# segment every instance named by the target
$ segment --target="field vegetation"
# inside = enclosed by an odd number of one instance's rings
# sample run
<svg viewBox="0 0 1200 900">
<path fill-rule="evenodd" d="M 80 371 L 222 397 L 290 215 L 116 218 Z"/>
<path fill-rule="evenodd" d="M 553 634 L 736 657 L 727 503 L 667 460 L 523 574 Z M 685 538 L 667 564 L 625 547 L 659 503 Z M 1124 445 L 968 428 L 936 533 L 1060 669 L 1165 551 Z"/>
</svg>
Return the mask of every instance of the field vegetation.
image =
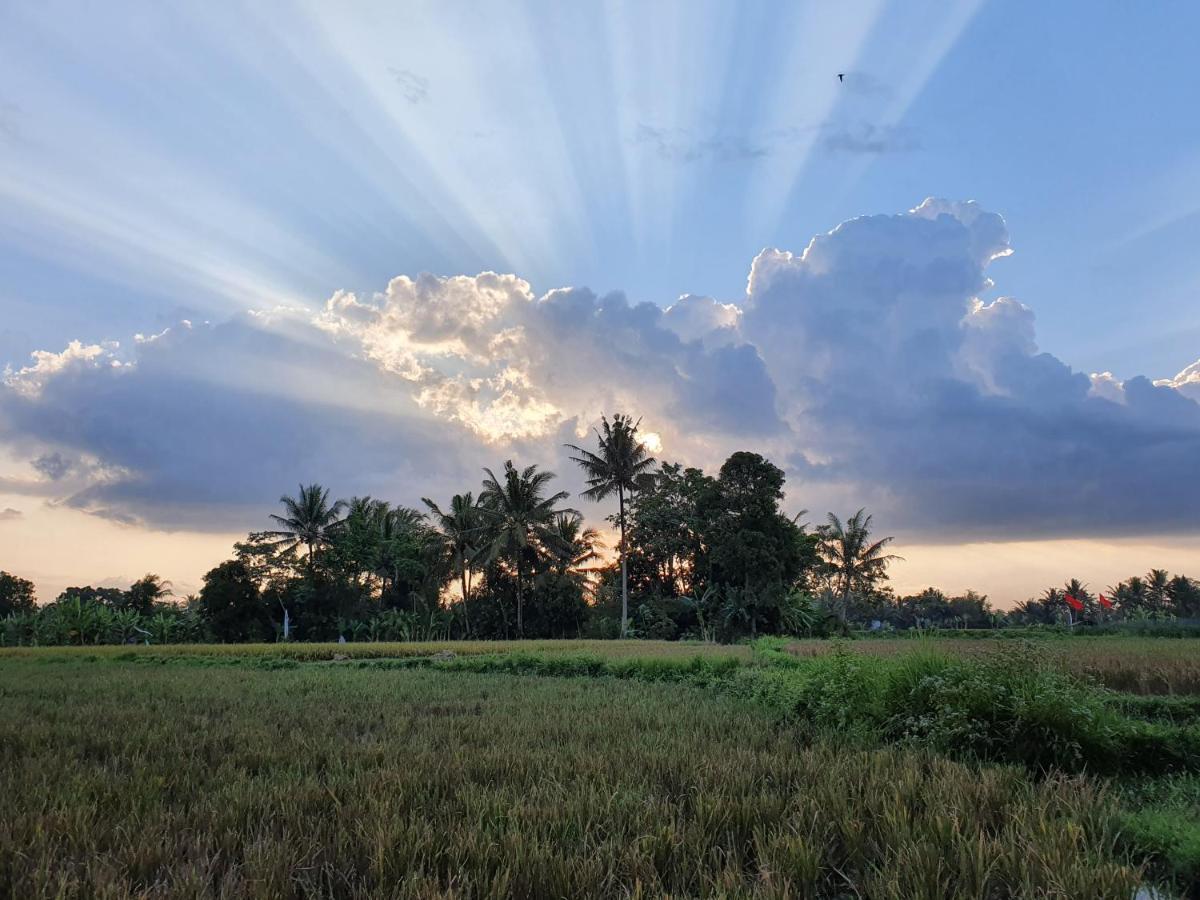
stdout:
<svg viewBox="0 0 1200 900">
<path fill-rule="evenodd" d="M 148 670 L 134 662 L 43 664 L 5 657 L 0 730 L 0 774 L 7 812 L 0 823 L 0 893 L 13 897 L 596 896 L 1006 896 L 1129 897 L 1146 876 L 1135 852 L 1124 846 L 1114 799 L 1076 775 L 1038 779 L 1016 768 L 978 768 L 916 748 L 864 749 L 817 741 L 729 694 L 679 685 L 336 665 L 302 664 L 281 671 L 229 666 L 198 673 L 191 665 Z"/>
<path fill-rule="evenodd" d="M 1059 665 L 1076 641 L 858 641 L 798 655 L 792 642 L 768 639 L 732 648 L 662 642 L 536 642 L 400 645 L 380 656 L 383 645 L 285 645 L 18 649 L 0 651 L 0 785 L 11 813 L 0 826 L 0 893 L 16 896 L 594 896 L 628 895 L 944 897 L 1131 897 L 1137 886 L 1156 882 L 1173 893 L 1200 889 L 1200 701 L 1195 693 L 1140 695 L 1110 690 Z M 1122 638 L 1091 641 L 1092 654 L 1139 655 Z"/>
</svg>

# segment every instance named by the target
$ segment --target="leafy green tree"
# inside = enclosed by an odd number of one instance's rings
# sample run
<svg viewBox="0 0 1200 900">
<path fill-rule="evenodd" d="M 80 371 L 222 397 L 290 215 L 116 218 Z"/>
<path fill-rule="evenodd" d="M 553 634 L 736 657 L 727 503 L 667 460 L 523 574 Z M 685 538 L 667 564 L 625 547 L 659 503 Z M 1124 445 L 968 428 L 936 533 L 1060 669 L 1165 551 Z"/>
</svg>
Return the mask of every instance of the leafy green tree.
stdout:
<svg viewBox="0 0 1200 900">
<path fill-rule="evenodd" d="M 479 509 L 487 534 L 484 557 L 492 561 L 504 559 L 510 564 L 516 584 L 517 634 L 524 636 L 524 601 L 525 573 L 541 548 L 555 547 L 554 518 L 566 510 L 555 507 L 570 495 L 563 491 L 546 496 L 547 484 L 556 477 L 551 471 L 539 471 L 535 464 L 518 471 L 510 460 L 505 463 L 502 480 L 486 467 Z"/>
<path fill-rule="evenodd" d="M 36 608 L 36 597 L 33 582 L 0 570 L 0 618 L 15 614 L 32 613 Z"/>
<path fill-rule="evenodd" d="M 708 575 L 705 559 L 704 537 L 709 529 L 705 510 L 712 508 L 709 499 L 717 493 L 716 480 L 695 468 L 684 469 L 679 463 L 662 463 L 651 483 L 638 491 L 627 510 L 628 526 L 627 544 L 628 580 L 640 595 L 668 597 L 679 597 L 703 591 L 703 583 Z"/>
<path fill-rule="evenodd" d="M 590 500 L 601 501 L 615 494 L 618 499 L 617 523 L 620 534 L 618 553 L 621 570 L 622 615 L 621 624 L 622 638 L 626 635 L 628 627 L 628 576 L 626 546 L 626 498 L 647 482 L 655 461 L 637 435 L 640 420 L 634 421 L 630 416 L 615 414 L 611 422 L 602 416 L 602 427 L 596 430 L 598 441 L 597 451 L 593 452 L 572 444 L 565 445 L 579 455 L 570 458 L 583 469 L 588 487 L 582 494 Z"/>
<path fill-rule="evenodd" d="M 828 523 L 820 529 L 820 549 L 829 573 L 833 589 L 839 598 L 838 616 L 845 626 L 852 592 L 868 592 L 885 578 L 888 564 L 901 557 L 885 553 L 886 547 L 895 539 L 889 536 L 875 541 L 871 540 L 872 517 L 860 509 L 843 523 L 834 513 L 828 513 Z"/>
<path fill-rule="evenodd" d="M 787 593 L 803 581 L 805 562 L 803 528 L 781 512 L 780 504 L 783 498 L 784 472 L 759 454 L 741 451 L 731 455 L 722 466 L 715 483 L 716 490 L 702 498 L 703 536 L 706 558 L 700 562 L 711 582 L 723 589 L 727 609 L 735 610 L 735 614 L 726 616 L 726 622 L 746 624 L 753 634 L 777 619 L 777 610 Z"/>
<path fill-rule="evenodd" d="M 222 563 L 205 574 L 204 583 L 199 596 L 199 608 L 215 638 L 223 642 L 256 641 L 266 640 L 273 632 L 270 614 L 262 599 L 258 586 L 246 564 L 240 560 L 234 559 Z"/>
</svg>

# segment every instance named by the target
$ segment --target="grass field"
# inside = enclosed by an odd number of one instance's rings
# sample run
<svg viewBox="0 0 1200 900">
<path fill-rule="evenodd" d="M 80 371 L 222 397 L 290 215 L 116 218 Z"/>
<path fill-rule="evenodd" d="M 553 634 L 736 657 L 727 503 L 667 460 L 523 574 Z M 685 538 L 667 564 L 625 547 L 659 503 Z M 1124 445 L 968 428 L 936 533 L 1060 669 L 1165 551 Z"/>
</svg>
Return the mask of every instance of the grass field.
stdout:
<svg viewBox="0 0 1200 900">
<path fill-rule="evenodd" d="M 300 661 L 332 660 L 338 657 L 353 659 L 402 658 L 429 656 L 439 652 L 449 651 L 459 655 L 489 655 L 522 652 L 561 655 L 595 654 L 610 658 L 734 658 L 748 660 L 753 656 L 750 645 L 722 645 L 709 643 L 626 640 L 514 640 L 497 641 L 314 643 L 136 645 L 114 645 L 0 648 L 0 659 L 25 657 L 39 659 L 121 659 L 168 654 L 174 657 L 247 657 L 288 659 Z"/>
<path fill-rule="evenodd" d="M 1200 638 L 1173 639 L 1131 637 L 1080 637 L 1048 638 L 1029 642 L 1049 659 L 1071 673 L 1096 679 L 1113 690 L 1144 694 L 1200 694 Z M 856 652 L 873 655 L 888 656 L 909 653 L 927 648 L 931 641 L 916 639 L 869 639 L 848 644 Z M 988 653 L 1005 639 L 958 639 L 942 637 L 930 640 L 943 652 L 966 654 Z M 833 646 L 829 641 L 813 640 L 786 641 L 787 652 L 801 658 L 828 654 Z"/>
<path fill-rule="evenodd" d="M 639 642 L 54 649 L 0 651 L 0 897 L 537 897 L 548 896 L 981 897 L 1132 897 L 1138 885 L 1173 880 L 1172 891 L 1195 890 L 1200 784 L 1192 771 L 1114 779 L 983 763 L 933 742 L 893 741 L 883 723 L 858 731 L 868 716 L 838 718 L 858 701 L 836 686 L 855 681 L 854 655 L 879 660 L 861 671 L 871 687 L 912 675 L 912 642 L 862 641 L 848 655 L 808 654 L 780 666 L 777 645 L 731 648 Z M 1191 735 L 1199 711 L 1189 696 L 1157 697 L 1104 700 L 1161 738 Z M 1122 638 L 1091 647 L 1091 655 L 1137 659 L 1141 649 Z M 971 660 L 980 652 L 953 644 L 946 649 Z M 420 659 L 451 646 L 455 659 Z"/>
</svg>

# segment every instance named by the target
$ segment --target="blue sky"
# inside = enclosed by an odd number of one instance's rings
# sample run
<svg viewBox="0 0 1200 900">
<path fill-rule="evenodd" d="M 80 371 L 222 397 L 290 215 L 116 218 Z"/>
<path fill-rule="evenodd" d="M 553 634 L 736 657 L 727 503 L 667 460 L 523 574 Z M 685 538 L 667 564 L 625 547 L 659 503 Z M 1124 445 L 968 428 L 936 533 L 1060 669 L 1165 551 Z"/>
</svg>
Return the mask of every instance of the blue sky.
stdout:
<svg viewBox="0 0 1200 900">
<path fill-rule="evenodd" d="M 848 424 L 818 416 L 800 384 L 831 377 L 829 367 L 797 372 L 769 349 L 776 323 L 792 322 L 816 359 L 823 320 L 791 314 L 793 300 L 747 298 L 751 262 L 767 246 L 800 254 L 813 238 L 859 216 L 902 215 L 930 196 L 977 203 L 1007 226 L 1002 259 L 954 258 L 968 268 L 955 309 L 1012 296 L 1036 315 L 1021 354 L 1049 353 L 1065 374 L 1113 373 L 1114 391 L 1137 375 L 1170 380 L 1200 357 L 1200 121 L 1194 114 L 1196 4 L 976 2 L 550 4 L 384 3 L 124 4 L 7 4 L 0 12 L 0 368 L 11 367 L 0 414 L 0 510 L 18 510 L 0 528 L 45 536 L 66 526 L 65 511 L 123 525 L 97 540 L 125 544 L 171 529 L 225 536 L 257 524 L 203 477 L 202 459 L 186 471 L 168 449 L 128 443 L 98 427 L 71 432 L 66 417 L 101 411 L 117 390 L 75 370 L 120 367 L 160 387 L 186 375 L 193 420 L 251 394 L 309 401 L 341 377 L 345 389 L 296 415 L 342 417 L 347 406 L 403 421 L 405 434 L 452 421 L 464 478 L 481 463 L 582 428 L 606 404 L 643 398 L 669 450 L 707 464 L 756 427 L 766 450 L 790 458 L 791 483 L 827 503 L 878 502 L 904 538 L 950 546 L 931 521 L 973 515 L 986 525 L 990 488 L 973 481 L 960 505 L 907 488 L 929 477 L 945 485 L 967 479 L 922 443 L 929 471 L 896 470 L 858 452 L 873 435 L 862 422 L 837 441 L 816 438 Z M 568 311 L 587 304 L 588 322 L 621 320 L 647 362 L 625 388 L 561 387 L 524 348 L 511 356 L 410 316 L 402 304 L 440 304 L 489 328 L 555 331 Z M 1179 535 L 1180 516 L 1081 504 L 1082 514 L 1045 529 L 1003 515 L 973 535 L 983 541 Z M 1195 396 L 1194 382 L 1138 394 L 1120 434 L 1147 454 L 1122 464 L 1161 466 L 1160 429 L 1193 419 L 1174 399 Z M 844 233 L 842 253 L 859 269 L 910 262 L 911 243 L 944 239 L 918 216 L 893 238 L 884 226 Z M 641 301 L 666 309 L 687 293 L 718 302 L 688 308 L 712 328 L 730 303 L 746 314 L 730 340 L 689 330 L 704 352 L 675 346 L 684 308 L 658 323 L 635 311 Z M 985 396 L 1014 399 L 1029 385 L 978 345 L 946 364 Z M 395 465 L 374 453 L 345 463 L 346 489 L 403 493 Z M 480 310 L 500 293 L 518 305 L 558 288 L 576 289 L 536 321 Z M 514 274 L 528 289 L 453 282 L 389 290 L 396 275 L 472 276 L 485 271 Z M 922 388 L 923 417 L 961 437 L 961 407 Z M 1034 496 L 1082 497 L 1045 480 L 1068 475 L 1007 469 Z M 1121 494 L 1146 487 L 1097 461 L 1090 477 Z M 478 366 L 492 393 L 482 400 L 446 385 Z M 566 365 L 592 360 L 594 381 L 624 365 L 581 346 Z M 768 398 L 761 407 L 701 391 L 727 383 Z M 875 332 L 840 350 L 886 356 Z M 259 492 L 273 499 L 301 473 L 283 470 Z M 269 354 L 285 338 L 304 350 L 274 365 Z M 151 394 L 131 393 L 124 411 L 157 408 Z M 407 478 L 423 472 L 423 449 L 412 444 Z M 393 329 L 363 331 L 364 307 Z M 1005 466 L 1046 451 L 1020 443 Z M 26 567 L 51 582 L 60 575 L 41 561 Z M 790 273 L 800 297 L 814 273 Z M 337 291 L 353 293 L 355 303 L 326 307 Z M 755 407 L 758 418 L 737 419 L 734 407 Z M 64 355 L 72 340 L 96 353 Z M 623 291 L 629 312 L 603 298 Z M 170 330 L 158 345 L 134 340 Z M 265 434 L 243 448 L 261 455 Z M 412 373 L 437 368 L 436 384 Z"/>
</svg>

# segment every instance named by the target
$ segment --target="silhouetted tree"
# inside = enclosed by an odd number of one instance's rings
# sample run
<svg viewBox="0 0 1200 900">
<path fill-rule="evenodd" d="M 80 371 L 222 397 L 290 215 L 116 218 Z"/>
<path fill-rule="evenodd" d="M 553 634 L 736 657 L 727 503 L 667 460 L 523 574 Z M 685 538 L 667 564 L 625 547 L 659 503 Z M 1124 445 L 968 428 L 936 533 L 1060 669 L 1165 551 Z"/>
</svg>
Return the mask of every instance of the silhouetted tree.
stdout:
<svg viewBox="0 0 1200 900">
<path fill-rule="evenodd" d="M 198 602 L 200 611 L 217 640 L 229 642 L 265 640 L 272 634 L 272 624 L 269 611 L 263 602 L 257 585 L 246 565 L 237 559 L 224 562 L 206 573 Z"/>
<path fill-rule="evenodd" d="M 821 550 L 830 574 L 833 587 L 840 599 L 839 617 L 845 625 L 851 592 L 869 590 L 886 575 L 887 564 L 901 557 L 885 553 L 885 548 L 895 539 L 889 536 L 873 542 L 870 540 L 872 516 L 860 509 L 844 523 L 832 512 L 828 514 L 828 523 L 820 529 Z"/>
<path fill-rule="evenodd" d="M 615 494 L 618 499 L 617 523 L 620 533 L 618 553 L 621 569 L 621 585 L 622 605 L 621 636 L 626 636 L 628 625 L 628 578 L 626 546 L 626 497 L 638 489 L 650 474 L 654 461 L 637 435 L 640 420 L 634 421 L 630 416 L 616 414 L 611 422 L 602 416 L 602 427 L 596 431 L 598 442 L 597 453 L 572 444 L 565 445 L 579 454 L 570 458 L 583 468 L 588 487 L 582 495 L 593 501 L 600 501 Z"/>
<path fill-rule="evenodd" d="M 477 503 L 471 492 L 454 495 L 451 499 L 449 510 L 444 512 L 436 503 L 426 497 L 421 499 L 433 515 L 433 523 L 442 544 L 451 561 L 452 571 L 459 578 L 465 627 L 469 636 L 471 629 L 468 607 L 474 565 L 481 552 L 481 546 L 485 543 L 484 521 Z"/>
<path fill-rule="evenodd" d="M 502 481 L 489 469 L 484 468 L 487 478 L 483 481 L 479 510 L 487 529 L 486 559 L 507 559 L 513 567 L 517 599 L 517 633 L 523 637 L 524 574 L 528 558 L 537 554 L 539 547 L 553 547 L 557 543 L 553 526 L 555 517 L 566 510 L 556 508 L 556 504 L 570 497 L 567 492 L 561 491 L 549 496 L 545 496 L 546 485 L 556 477 L 553 472 L 539 471 L 535 464 L 518 471 L 510 460 L 505 463 Z"/>
<path fill-rule="evenodd" d="M 36 607 L 35 590 L 32 582 L 0 570 L 0 618 L 13 614 L 23 614 L 33 612 Z"/>
</svg>

